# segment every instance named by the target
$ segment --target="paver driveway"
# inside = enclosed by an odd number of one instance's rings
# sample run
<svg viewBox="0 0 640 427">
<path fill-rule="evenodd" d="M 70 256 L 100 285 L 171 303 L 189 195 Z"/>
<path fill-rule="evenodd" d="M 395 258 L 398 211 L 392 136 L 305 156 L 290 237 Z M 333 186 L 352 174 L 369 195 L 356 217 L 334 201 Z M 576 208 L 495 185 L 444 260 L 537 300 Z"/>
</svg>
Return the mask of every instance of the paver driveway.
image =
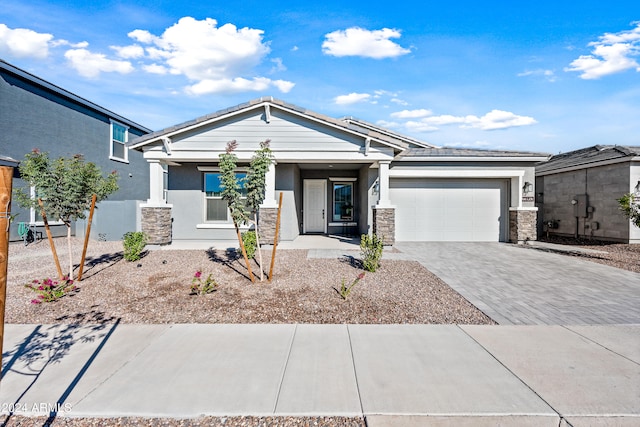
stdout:
<svg viewBox="0 0 640 427">
<path fill-rule="evenodd" d="M 395 247 L 403 253 L 402 257 L 418 261 L 475 305 L 500 324 L 640 324 L 640 274 L 594 263 L 574 257 L 540 251 L 503 243 L 396 242 Z"/>
</svg>

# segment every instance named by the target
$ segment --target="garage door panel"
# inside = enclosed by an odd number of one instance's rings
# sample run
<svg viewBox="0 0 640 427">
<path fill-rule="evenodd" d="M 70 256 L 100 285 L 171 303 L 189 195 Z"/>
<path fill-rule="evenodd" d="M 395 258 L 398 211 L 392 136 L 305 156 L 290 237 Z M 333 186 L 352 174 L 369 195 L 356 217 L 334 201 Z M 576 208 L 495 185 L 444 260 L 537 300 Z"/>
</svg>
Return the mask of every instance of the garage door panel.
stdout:
<svg viewBox="0 0 640 427">
<path fill-rule="evenodd" d="M 390 199 L 396 207 L 396 240 L 401 241 L 495 241 L 504 240 L 505 195 L 508 188 L 504 180 L 448 180 L 426 179 L 392 179 L 390 183 Z"/>
</svg>

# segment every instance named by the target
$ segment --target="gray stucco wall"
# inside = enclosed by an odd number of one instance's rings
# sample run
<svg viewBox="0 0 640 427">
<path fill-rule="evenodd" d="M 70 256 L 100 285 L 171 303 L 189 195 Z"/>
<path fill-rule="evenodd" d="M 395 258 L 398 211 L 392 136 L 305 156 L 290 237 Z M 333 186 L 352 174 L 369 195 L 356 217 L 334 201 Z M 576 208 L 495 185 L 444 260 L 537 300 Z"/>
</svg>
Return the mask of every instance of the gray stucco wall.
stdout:
<svg viewBox="0 0 640 427">
<path fill-rule="evenodd" d="M 109 201 L 147 200 L 149 192 L 149 169 L 140 152 L 129 151 L 129 164 L 109 159 L 110 139 L 110 124 L 109 117 L 72 101 L 11 74 L 0 71 L 0 154 L 19 160 L 24 159 L 25 154 L 36 148 L 49 153 L 51 158 L 70 157 L 76 154 L 83 154 L 86 160 L 93 162 L 99 166 L 105 174 L 115 170 L 120 176 L 120 190 L 109 197 Z M 109 223 L 114 224 L 130 222 L 129 211 L 109 211 L 109 219 L 101 216 L 107 213 L 106 209 L 96 212 L 95 220 L 105 224 Z M 10 228 L 10 239 L 17 239 L 17 222 L 29 222 L 29 211 L 20 208 L 14 200 L 11 212 L 19 214 Z M 142 130 L 130 128 L 130 137 L 143 134 Z M 13 187 L 24 187 L 25 183 L 20 179 L 14 179 Z M 67 230 L 63 227 L 57 227 L 56 235 L 64 235 Z M 109 235 L 116 235 L 120 232 L 112 232 L 107 229 Z"/>
<path fill-rule="evenodd" d="M 577 229 L 579 237 L 588 237 L 624 241 L 629 241 L 629 222 L 620 211 L 616 199 L 629 192 L 630 184 L 630 176 L 629 163 L 621 163 L 541 176 L 537 178 L 539 188 L 536 191 L 543 194 L 537 198 L 540 211 L 541 222 L 554 221 L 558 227 L 550 230 L 551 233 L 574 236 L 576 232 L 576 219 L 571 201 L 577 195 L 588 194 L 588 206 L 593 207 L 587 218 L 579 218 L 577 222 Z M 598 230 L 592 227 L 594 222 L 598 222 Z M 542 233 L 546 235 L 546 228 L 542 227 Z"/>
</svg>

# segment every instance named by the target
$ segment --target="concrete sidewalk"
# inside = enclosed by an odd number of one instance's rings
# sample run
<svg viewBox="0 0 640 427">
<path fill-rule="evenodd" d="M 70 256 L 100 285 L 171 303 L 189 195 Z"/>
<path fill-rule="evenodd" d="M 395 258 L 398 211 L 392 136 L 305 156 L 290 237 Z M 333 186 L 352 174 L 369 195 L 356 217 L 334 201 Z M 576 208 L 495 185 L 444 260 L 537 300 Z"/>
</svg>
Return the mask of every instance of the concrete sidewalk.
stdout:
<svg viewBox="0 0 640 427">
<path fill-rule="evenodd" d="M 320 415 L 365 416 L 369 427 L 455 424 L 460 425 L 495 425 L 499 423 L 536 426 L 581 425 L 640 425 L 640 325 L 608 326 L 490 326 L 410 325 L 129 325 L 107 324 L 86 326 L 62 325 L 6 325 L 0 400 L 4 414 L 14 408 L 17 415 L 48 415 L 53 409 L 58 417 L 104 417 L 127 416 L 191 418 L 203 415 Z"/>
</svg>

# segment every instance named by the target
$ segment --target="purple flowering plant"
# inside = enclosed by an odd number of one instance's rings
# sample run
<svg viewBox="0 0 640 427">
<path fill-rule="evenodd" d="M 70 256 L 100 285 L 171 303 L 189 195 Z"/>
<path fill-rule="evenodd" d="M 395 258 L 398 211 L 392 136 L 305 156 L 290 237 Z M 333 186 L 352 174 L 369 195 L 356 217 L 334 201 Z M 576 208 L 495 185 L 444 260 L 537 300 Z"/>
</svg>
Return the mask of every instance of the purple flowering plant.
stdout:
<svg viewBox="0 0 640 427">
<path fill-rule="evenodd" d="M 342 280 L 342 283 L 340 289 L 338 291 L 339 294 L 345 301 L 347 298 L 350 294 L 353 288 L 360 280 L 364 279 L 365 275 L 365 272 L 361 272 L 353 281 L 350 285 L 347 285 L 345 279 Z"/>
<path fill-rule="evenodd" d="M 36 279 L 25 285 L 25 287 L 32 290 L 38 294 L 37 298 L 31 300 L 31 304 L 40 304 L 44 302 L 53 302 L 73 292 L 77 292 L 78 288 L 68 276 L 66 276 L 61 280 L 55 280 L 50 278 L 46 278 L 41 280 Z"/>
<path fill-rule="evenodd" d="M 218 285 L 218 284 L 213 278 L 212 274 L 209 274 L 206 279 L 203 280 L 202 271 L 198 270 L 194 275 L 191 282 L 191 295 L 203 295 L 215 291 Z"/>
</svg>

